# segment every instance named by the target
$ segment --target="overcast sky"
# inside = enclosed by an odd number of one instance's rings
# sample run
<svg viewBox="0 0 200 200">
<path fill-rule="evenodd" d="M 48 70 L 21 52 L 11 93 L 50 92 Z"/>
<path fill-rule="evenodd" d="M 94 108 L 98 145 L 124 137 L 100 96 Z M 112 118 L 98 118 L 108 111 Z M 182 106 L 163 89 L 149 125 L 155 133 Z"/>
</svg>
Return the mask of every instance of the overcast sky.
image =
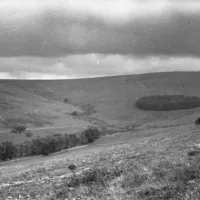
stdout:
<svg viewBox="0 0 200 200">
<path fill-rule="evenodd" d="M 77 78 L 129 74 L 178 70 L 183 71 L 200 70 L 200 0 L 0 0 L 0 78 L 38 79 L 71 78 Z"/>
</svg>

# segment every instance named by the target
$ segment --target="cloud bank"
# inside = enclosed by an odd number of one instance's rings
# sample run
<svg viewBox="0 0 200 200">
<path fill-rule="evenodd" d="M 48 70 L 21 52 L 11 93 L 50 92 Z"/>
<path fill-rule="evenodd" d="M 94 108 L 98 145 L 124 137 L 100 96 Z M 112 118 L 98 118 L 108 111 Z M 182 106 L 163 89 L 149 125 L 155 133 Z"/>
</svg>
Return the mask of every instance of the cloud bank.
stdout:
<svg viewBox="0 0 200 200">
<path fill-rule="evenodd" d="M 130 56 L 118 55 L 89 54 L 86 55 L 73 55 L 65 57 L 55 58 L 27 57 L 4 58 L 0 58 L 0 64 L 1 68 L 0 77 L 2 79 L 9 79 L 7 78 L 16 79 L 63 79 L 86 78 L 108 76 L 116 75 L 135 74 L 153 72 L 176 71 L 200 71 L 200 58 L 188 58 L 178 57 L 174 58 L 164 57 L 147 57 L 142 59 Z"/>
<path fill-rule="evenodd" d="M 5 57 L 22 56 L 31 56 L 50 57 L 63 56 L 73 54 L 87 54 L 92 53 L 115 54 L 127 54 L 137 56 L 159 55 L 182 56 L 188 55 L 191 56 L 200 56 L 200 46 L 197 41 L 200 41 L 200 3 L 197 1 L 185 1 L 149 0 L 145 1 L 131 0 L 86 0 L 82 1 L 74 0 L 59 1 L 31 0 L 27 0 L 25 4 L 21 0 L 16 0 L 15 4 L 10 1 L 2 1 L 0 4 L 0 13 L 2 21 L 0 24 L 0 55 Z"/>
<path fill-rule="evenodd" d="M 67 78 L 95 76 L 116 75 L 131 73 L 138 73 L 169 70 L 173 67 L 174 70 L 188 70 L 186 63 L 189 63 L 193 70 L 199 70 L 198 63 L 200 55 L 200 2 L 196 0 L 104 0 L 14 0 L 2 0 L 0 3 L 0 18 L 0 78 L 8 77 L 15 78 L 32 78 L 36 77 L 47 78 Z M 155 59 L 159 65 L 155 64 Z"/>
</svg>

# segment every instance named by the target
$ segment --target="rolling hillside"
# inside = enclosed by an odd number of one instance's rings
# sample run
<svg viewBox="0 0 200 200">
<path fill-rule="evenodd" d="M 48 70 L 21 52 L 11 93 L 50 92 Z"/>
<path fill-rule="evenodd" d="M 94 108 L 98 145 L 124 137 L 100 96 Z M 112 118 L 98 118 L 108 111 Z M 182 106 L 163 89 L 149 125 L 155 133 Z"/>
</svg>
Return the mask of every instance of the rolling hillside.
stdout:
<svg viewBox="0 0 200 200">
<path fill-rule="evenodd" d="M 93 79 L 45 81 L 1 81 L 1 132 L 1 140 L 12 140 L 18 143 L 26 139 L 21 135 L 4 131 L 14 123 L 24 123 L 30 131 L 39 136 L 54 133 L 67 133 L 79 131 L 86 126 L 94 124 L 104 128 L 113 128 L 116 132 L 112 135 L 104 135 L 90 144 L 81 147 L 69 149 L 54 153 L 47 156 L 35 156 L 5 161 L 0 164 L 0 199 L 58 199 L 62 200 L 67 199 L 128 199 L 154 199 L 158 200 L 163 199 L 200 199 L 199 176 L 200 143 L 199 134 L 200 127 L 194 125 L 194 121 L 200 116 L 200 108 L 171 111 L 145 111 L 135 108 L 135 102 L 138 98 L 149 95 L 177 94 L 200 97 L 200 92 L 198 88 L 200 73 L 177 72 L 175 73 L 165 73 L 112 77 Z M 73 163 L 77 168 L 74 174 L 68 167 Z M 72 111 L 78 111 L 78 116 L 71 116 Z M 129 129 L 130 125 L 137 125 L 138 127 L 132 130 Z M 69 103 L 63 103 L 63 98 L 68 98 Z M 126 131 L 119 131 L 123 126 Z M 35 108 L 39 111 L 34 112 Z"/>
<path fill-rule="evenodd" d="M 138 98 L 149 95 L 175 94 L 200 96 L 199 83 L 200 85 L 200 72 L 170 72 L 166 73 L 162 73 L 122 76 L 89 79 L 69 80 L 50 80 L 46 81 L 36 80 L 0 80 L 0 126 L 1 140 L 5 137 L 8 139 L 13 138 L 13 134 L 4 131 L 9 130 L 12 126 L 18 123 L 26 125 L 31 130 L 39 134 L 48 134 L 48 132 L 57 132 L 62 130 L 64 132 L 79 131 L 86 126 L 93 124 L 102 127 L 118 129 L 132 126 L 138 126 L 150 124 L 179 124 L 192 123 L 200 113 L 200 108 L 186 110 L 165 112 L 145 111 L 140 110 L 135 107 L 135 103 Z M 77 111 L 79 116 L 71 116 L 72 111 Z M 64 104 L 64 98 L 68 98 L 69 102 Z M 15 140 L 20 137 L 15 135 Z"/>
</svg>

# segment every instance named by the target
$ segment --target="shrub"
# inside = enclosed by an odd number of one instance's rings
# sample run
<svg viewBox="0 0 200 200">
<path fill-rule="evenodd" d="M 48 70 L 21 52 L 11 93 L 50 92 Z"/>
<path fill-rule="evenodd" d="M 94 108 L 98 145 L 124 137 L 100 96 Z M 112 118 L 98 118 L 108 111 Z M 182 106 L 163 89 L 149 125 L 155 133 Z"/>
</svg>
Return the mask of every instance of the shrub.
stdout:
<svg viewBox="0 0 200 200">
<path fill-rule="evenodd" d="M 33 155 L 47 155 L 51 153 L 56 151 L 56 145 L 54 145 L 55 143 L 51 137 L 51 140 L 49 136 L 48 136 L 44 138 L 39 138 L 33 139 L 31 144 L 32 148 L 32 151 Z"/>
<path fill-rule="evenodd" d="M 78 116 L 78 112 L 76 111 L 74 111 L 70 114 L 73 116 Z"/>
<path fill-rule="evenodd" d="M 200 125 L 200 117 L 196 119 L 195 124 L 196 125 Z"/>
<path fill-rule="evenodd" d="M 21 133 L 25 131 L 26 130 L 26 126 L 22 125 L 17 125 L 13 127 L 11 131 L 14 133 Z"/>
<path fill-rule="evenodd" d="M 94 140 L 99 138 L 100 136 L 100 131 L 96 128 L 88 128 L 88 129 L 84 131 L 84 133 L 88 141 L 88 143 L 92 143 Z"/>
<path fill-rule="evenodd" d="M 143 110 L 163 111 L 178 110 L 185 109 L 189 109 L 193 108 L 200 107 L 200 98 L 198 97 L 191 96 L 177 95 L 156 95 L 154 96 L 148 96 L 142 97 L 136 101 L 136 107 Z"/>
<path fill-rule="evenodd" d="M 15 157 L 16 153 L 16 149 L 15 145 L 11 142 L 9 141 L 5 141 L 7 142 L 2 142 L 0 145 L 0 160 L 4 161 L 12 158 Z"/>
<path fill-rule="evenodd" d="M 64 103 L 68 103 L 69 101 L 69 99 L 68 98 L 64 98 Z"/>
<path fill-rule="evenodd" d="M 76 169 L 77 168 L 75 164 L 70 164 L 68 167 L 69 170 L 74 174 L 74 173 Z"/>
<path fill-rule="evenodd" d="M 26 132 L 24 133 L 26 137 L 32 137 L 33 135 L 33 133 L 31 132 Z"/>
</svg>

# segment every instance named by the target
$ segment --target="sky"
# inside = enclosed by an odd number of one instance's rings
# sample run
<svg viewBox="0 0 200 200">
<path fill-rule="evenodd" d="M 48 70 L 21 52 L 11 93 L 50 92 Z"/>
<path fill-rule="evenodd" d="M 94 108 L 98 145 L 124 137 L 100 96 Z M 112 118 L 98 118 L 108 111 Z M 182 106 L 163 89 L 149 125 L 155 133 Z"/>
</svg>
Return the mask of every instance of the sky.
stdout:
<svg viewBox="0 0 200 200">
<path fill-rule="evenodd" d="M 133 74 L 153 72 L 176 71 L 200 71 L 200 0 L 0 0 L 0 79 L 66 79 Z"/>
</svg>

